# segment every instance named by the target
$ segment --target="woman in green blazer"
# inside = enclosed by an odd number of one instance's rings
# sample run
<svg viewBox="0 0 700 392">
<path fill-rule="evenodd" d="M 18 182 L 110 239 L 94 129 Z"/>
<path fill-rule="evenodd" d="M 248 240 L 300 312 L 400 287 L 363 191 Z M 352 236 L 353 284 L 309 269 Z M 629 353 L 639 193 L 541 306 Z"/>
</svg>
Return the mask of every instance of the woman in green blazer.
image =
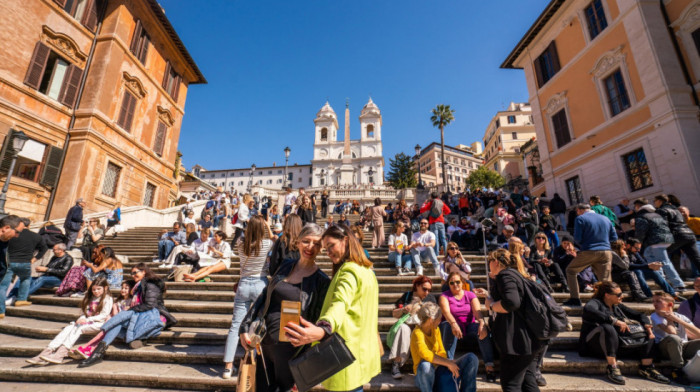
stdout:
<svg viewBox="0 0 700 392">
<path fill-rule="evenodd" d="M 290 322 L 285 328 L 292 344 L 298 346 L 321 341 L 325 337 L 335 332 L 341 336 L 356 359 L 352 364 L 323 382 L 322 386 L 331 391 L 361 391 L 364 384 L 369 382 L 375 375 L 380 374 L 380 351 L 378 335 L 378 286 L 376 276 L 371 269 L 372 264 L 367 258 L 360 243 L 344 225 L 336 225 L 327 229 L 322 236 L 323 244 L 333 265 L 333 277 L 326 295 L 319 319 L 315 325 L 301 318 L 300 326 Z"/>
</svg>

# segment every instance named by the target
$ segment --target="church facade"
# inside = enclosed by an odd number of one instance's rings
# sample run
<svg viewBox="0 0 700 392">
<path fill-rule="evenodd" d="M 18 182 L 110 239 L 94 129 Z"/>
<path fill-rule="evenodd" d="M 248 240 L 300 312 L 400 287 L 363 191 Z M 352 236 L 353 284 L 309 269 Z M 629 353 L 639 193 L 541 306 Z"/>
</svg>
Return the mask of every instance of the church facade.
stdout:
<svg viewBox="0 0 700 392">
<path fill-rule="evenodd" d="M 344 131 L 343 140 L 338 140 L 339 127 L 336 113 L 328 102 L 320 109 L 314 120 L 315 128 L 314 155 L 311 162 L 312 168 L 312 187 L 332 186 L 383 185 L 384 181 L 384 163 L 381 136 L 382 132 L 382 118 L 380 110 L 370 98 L 363 108 L 359 117 L 361 137 L 357 140 L 350 140 L 350 116 L 349 105 L 346 104 L 344 123 Z"/>
</svg>

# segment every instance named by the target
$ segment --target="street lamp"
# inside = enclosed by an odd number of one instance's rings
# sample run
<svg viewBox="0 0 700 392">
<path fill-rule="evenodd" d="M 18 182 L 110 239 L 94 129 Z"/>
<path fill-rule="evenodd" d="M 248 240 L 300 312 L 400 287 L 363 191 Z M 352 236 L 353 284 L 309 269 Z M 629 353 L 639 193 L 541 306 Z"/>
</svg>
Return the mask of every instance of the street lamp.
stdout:
<svg viewBox="0 0 700 392">
<path fill-rule="evenodd" d="M 287 185 L 288 179 L 287 175 L 288 161 L 291 151 L 291 150 L 288 146 L 284 148 L 285 160 L 285 165 L 284 176 L 283 187 Z"/>
<path fill-rule="evenodd" d="M 416 164 L 418 172 L 418 184 L 416 188 L 419 189 L 424 189 L 421 176 L 421 171 L 419 159 L 420 158 L 421 146 L 418 144 L 416 144 L 415 149 L 415 156 Z"/>
<path fill-rule="evenodd" d="M 0 218 L 7 216 L 4 209 L 7 197 L 7 193 L 8 191 L 11 178 L 16 162 L 17 156 L 22 150 L 27 140 L 29 139 L 23 131 L 9 130 L 14 133 L 14 137 L 9 151 L 8 151 L 11 155 L 12 160 L 9 168 L 5 183 L 0 194 Z"/>
<path fill-rule="evenodd" d="M 247 193 L 250 193 L 252 189 L 252 184 L 254 172 L 256 168 L 256 165 L 254 164 L 253 163 L 251 167 L 249 181 L 247 189 Z"/>
</svg>

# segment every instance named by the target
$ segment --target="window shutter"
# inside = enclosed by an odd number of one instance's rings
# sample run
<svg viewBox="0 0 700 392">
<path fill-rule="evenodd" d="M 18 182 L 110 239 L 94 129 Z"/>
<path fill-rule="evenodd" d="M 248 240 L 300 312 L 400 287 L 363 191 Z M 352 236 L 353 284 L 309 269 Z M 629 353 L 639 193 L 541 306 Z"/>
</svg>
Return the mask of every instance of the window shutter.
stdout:
<svg viewBox="0 0 700 392">
<path fill-rule="evenodd" d="M 76 101 L 77 94 L 83 71 L 83 70 L 72 64 L 71 64 L 65 77 L 63 83 L 61 91 L 59 95 L 59 101 L 70 108 L 74 108 Z"/>
<path fill-rule="evenodd" d="M 163 154 L 164 145 L 167 128 L 165 124 L 159 121 L 158 124 L 154 145 L 154 151 L 157 155 L 162 156 Z"/>
<path fill-rule="evenodd" d="M 162 82 L 162 86 L 167 92 L 168 87 L 168 83 L 170 76 L 171 69 L 171 65 L 170 61 L 166 61 L 166 65 L 164 75 Z"/>
<path fill-rule="evenodd" d="M 63 149 L 54 146 L 50 146 L 50 147 L 39 183 L 42 185 L 54 188 L 56 187 L 59 176 L 59 170 L 61 162 L 63 155 Z"/>
<path fill-rule="evenodd" d="M 132 125 L 134 117 L 135 107 L 137 99 L 131 94 L 127 94 L 129 95 L 129 101 L 126 116 L 125 123 L 125 127 L 124 127 L 127 131 L 131 132 Z"/>
<path fill-rule="evenodd" d="M 145 65 L 146 60 L 149 47 L 150 39 L 148 35 L 144 34 L 143 36 L 142 45 L 140 48 L 139 59 L 141 63 Z"/>
<path fill-rule="evenodd" d="M 66 0 L 52 0 L 62 8 L 65 6 L 66 2 Z"/>
<path fill-rule="evenodd" d="M 38 89 L 41 82 L 42 77 L 44 73 L 50 52 L 50 48 L 41 42 L 37 42 L 24 83 L 29 86 L 35 89 Z"/>
<path fill-rule="evenodd" d="M 12 159 L 12 155 L 14 151 L 12 147 L 13 139 L 14 141 L 15 134 L 13 130 L 9 130 L 2 148 L 0 152 L 1 156 L 0 165 L 0 173 L 7 173 L 11 164 Z"/>
<path fill-rule="evenodd" d="M 544 83 L 542 72 L 541 64 L 540 61 L 540 57 L 539 57 L 535 59 L 533 64 L 536 76 L 537 82 L 538 87 L 542 87 Z"/>
<path fill-rule="evenodd" d="M 132 94 L 125 90 L 121 105 L 120 113 L 117 122 L 118 125 L 127 130 L 127 123 L 126 121 L 129 110 Z"/>
<path fill-rule="evenodd" d="M 142 29 L 142 25 L 140 20 L 137 19 L 136 22 L 132 39 L 130 46 L 130 52 L 134 54 L 137 54 L 138 46 L 141 34 Z"/>
<path fill-rule="evenodd" d="M 90 30 L 95 32 L 98 17 L 97 12 L 97 0 L 89 0 L 89 5 L 88 3 L 87 9 L 83 17 L 82 24 Z"/>
<path fill-rule="evenodd" d="M 550 44 L 548 48 L 548 52 L 549 50 L 552 59 L 552 63 L 554 68 L 554 72 L 555 74 L 561 69 L 560 64 L 558 56 L 558 53 L 554 39 Z"/>
<path fill-rule="evenodd" d="M 172 92 L 171 96 L 176 103 L 178 98 L 180 87 L 181 77 L 177 74 L 173 82 L 172 88 Z"/>
</svg>

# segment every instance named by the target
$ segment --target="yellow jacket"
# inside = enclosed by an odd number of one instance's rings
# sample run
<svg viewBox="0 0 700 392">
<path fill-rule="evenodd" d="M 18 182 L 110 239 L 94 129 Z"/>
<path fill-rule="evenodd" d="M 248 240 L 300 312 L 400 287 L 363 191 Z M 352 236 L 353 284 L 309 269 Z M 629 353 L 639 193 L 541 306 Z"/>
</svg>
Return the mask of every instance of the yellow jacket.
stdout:
<svg viewBox="0 0 700 392">
<path fill-rule="evenodd" d="M 422 359 L 433 364 L 434 356 L 440 356 L 447 359 L 447 355 L 442 342 L 441 334 L 439 328 L 435 328 L 431 335 L 427 337 L 418 324 L 414 329 L 411 335 L 410 344 L 410 349 L 412 357 L 414 374 L 416 371 Z"/>
<path fill-rule="evenodd" d="M 333 332 L 337 332 L 344 340 L 356 359 L 352 364 L 323 382 L 323 386 L 330 391 L 344 391 L 356 389 L 368 382 L 381 371 L 378 331 L 378 286 L 376 276 L 372 270 L 347 260 L 340 268 L 331 281 L 324 302 L 319 320 L 327 321 L 331 326 Z"/>
</svg>

